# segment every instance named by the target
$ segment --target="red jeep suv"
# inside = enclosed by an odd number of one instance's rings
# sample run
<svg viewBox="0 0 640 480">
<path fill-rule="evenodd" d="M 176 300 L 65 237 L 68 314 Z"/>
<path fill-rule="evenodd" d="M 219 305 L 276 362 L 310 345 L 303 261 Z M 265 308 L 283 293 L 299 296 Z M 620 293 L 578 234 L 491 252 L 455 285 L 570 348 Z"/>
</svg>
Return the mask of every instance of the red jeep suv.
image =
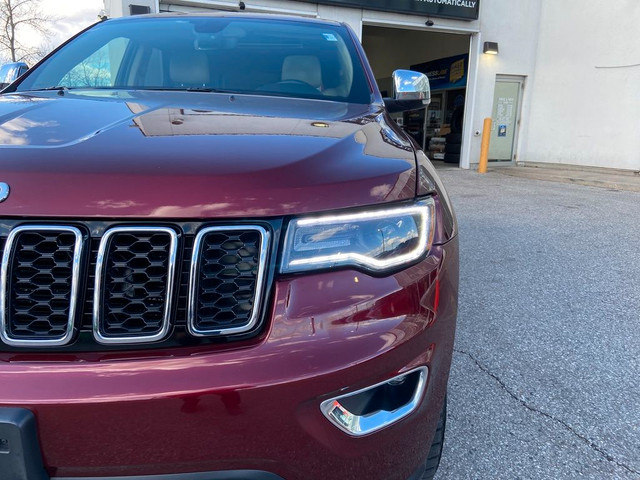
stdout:
<svg viewBox="0 0 640 480">
<path fill-rule="evenodd" d="M 0 480 L 88 479 L 99 480 L 397 480 L 433 478 L 440 458 L 446 415 L 445 402 L 457 311 L 458 259 L 457 224 L 446 194 L 428 158 L 393 121 L 388 113 L 423 107 L 430 99 L 427 77 L 404 69 L 393 73 L 393 98 L 383 99 L 354 32 L 337 22 L 246 14 L 166 15 L 104 20 L 73 38 L 4 90 L 0 104 Z"/>
</svg>

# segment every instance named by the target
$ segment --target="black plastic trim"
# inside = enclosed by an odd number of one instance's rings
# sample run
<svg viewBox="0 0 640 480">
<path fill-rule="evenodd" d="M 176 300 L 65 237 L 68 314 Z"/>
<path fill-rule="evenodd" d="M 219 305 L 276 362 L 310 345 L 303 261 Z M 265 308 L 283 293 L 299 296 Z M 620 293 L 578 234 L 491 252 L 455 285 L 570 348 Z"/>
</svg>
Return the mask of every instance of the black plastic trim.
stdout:
<svg viewBox="0 0 640 480">
<path fill-rule="evenodd" d="M 37 434 L 36 420 L 34 414 L 29 410 L 23 408 L 3 407 L 0 410 L 0 478 L 15 480 L 45 480 L 49 478 L 44 469 Z"/>
</svg>

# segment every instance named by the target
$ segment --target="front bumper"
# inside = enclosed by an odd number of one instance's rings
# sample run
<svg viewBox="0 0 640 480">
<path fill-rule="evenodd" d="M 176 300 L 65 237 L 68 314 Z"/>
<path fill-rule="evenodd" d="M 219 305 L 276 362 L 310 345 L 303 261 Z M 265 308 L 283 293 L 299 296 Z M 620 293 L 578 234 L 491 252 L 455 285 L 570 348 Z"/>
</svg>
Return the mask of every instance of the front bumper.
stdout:
<svg viewBox="0 0 640 480">
<path fill-rule="evenodd" d="M 119 477 L 194 473 L 186 478 L 218 479 L 242 469 L 289 480 L 311 480 L 316 478 L 409 479 L 426 457 L 445 395 L 453 345 L 457 304 L 458 272 L 458 247 L 456 238 L 444 246 L 434 246 L 428 259 L 394 275 L 378 279 L 350 270 L 286 278 L 276 282 L 268 330 L 258 343 L 214 349 L 113 353 L 102 356 L 0 353 L 0 406 L 28 407 L 36 416 L 45 469 L 52 478 Z M 428 366 L 429 374 L 425 394 L 418 408 L 407 417 L 371 435 L 353 438 L 331 424 L 319 409 L 322 402 L 334 396 L 359 390 L 420 366 Z"/>
</svg>

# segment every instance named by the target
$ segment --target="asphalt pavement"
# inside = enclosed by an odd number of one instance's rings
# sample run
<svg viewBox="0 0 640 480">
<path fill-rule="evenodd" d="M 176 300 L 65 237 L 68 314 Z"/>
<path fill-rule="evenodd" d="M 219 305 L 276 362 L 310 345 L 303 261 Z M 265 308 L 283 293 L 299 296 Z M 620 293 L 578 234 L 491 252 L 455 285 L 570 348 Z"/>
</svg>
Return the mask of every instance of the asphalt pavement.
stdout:
<svg viewBox="0 0 640 480">
<path fill-rule="evenodd" d="M 436 479 L 640 479 L 640 193 L 515 177 L 493 172 L 483 175 L 460 169 L 439 170 L 458 214 L 461 254 L 460 297 L 456 344 L 449 386 L 449 411 L 444 453 Z"/>
</svg>

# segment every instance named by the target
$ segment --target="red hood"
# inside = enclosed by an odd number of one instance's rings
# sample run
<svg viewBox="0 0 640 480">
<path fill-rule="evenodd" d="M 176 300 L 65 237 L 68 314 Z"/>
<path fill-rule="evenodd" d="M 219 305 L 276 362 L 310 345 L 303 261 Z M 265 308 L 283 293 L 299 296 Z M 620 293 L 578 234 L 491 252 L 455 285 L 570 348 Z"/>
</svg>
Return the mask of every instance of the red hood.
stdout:
<svg viewBox="0 0 640 480">
<path fill-rule="evenodd" d="M 1 216 L 130 217 L 190 218 L 260 216 L 277 216 L 379 203 L 414 197 L 416 184 L 414 151 L 368 106 L 321 101 L 189 92 L 95 92 L 73 93 L 9 94 L 0 96 L 0 181 L 11 185 L 10 197 L 0 205 Z"/>
</svg>

